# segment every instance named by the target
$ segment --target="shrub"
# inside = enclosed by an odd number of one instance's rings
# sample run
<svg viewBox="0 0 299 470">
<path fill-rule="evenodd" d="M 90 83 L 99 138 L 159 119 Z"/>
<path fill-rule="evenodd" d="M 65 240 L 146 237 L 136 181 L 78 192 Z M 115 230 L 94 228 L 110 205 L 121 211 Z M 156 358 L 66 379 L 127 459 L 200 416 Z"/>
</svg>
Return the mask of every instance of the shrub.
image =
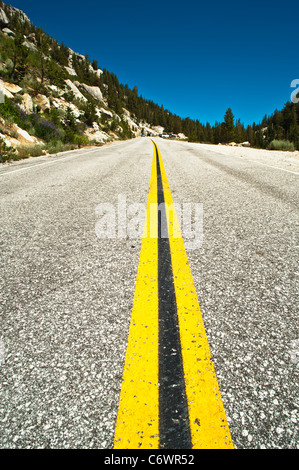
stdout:
<svg viewBox="0 0 299 470">
<path fill-rule="evenodd" d="M 15 148 L 11 147 L 10 147 L 5 143 L 4 139 L 0 138 L 0 163 L 4 163 L 3 162 L 17 159 L 16 151 Z"/>
<path fill-rule="evenodd" d="M 75 134 L 74 137 L 73 142 L 80 147 L 89 144 L 89 140 L 86 136 L 78 135 L 80 134 Z"/>
<path fill-rule="evenodd" d="M 76 147 L 76 145 L 72 144 L 64 144 L 63 151 L 70 151 L 75 149 Z"/>
<path fill-rule="evenodd" d="M 122 119 L 119 124 L 121 128 L 120 137 L 124 140 L 134 138 L 135 136 L 131 130 L 127 122 Z"/>
<path fill-rule="evenodd" d="M 269 144 L 268 149 L 271 150 L 275 150 L 290 151 L 294 151 L 295 149 L 293 142 L 292 142 L 285 140 L 274 140 Z"/>
<path fill-rule="evenodd" d="M 30 115 L 30 120 L 34 128 L 34 130 L 35 136 L 47 142 L 59 140 L 61 140 L 62 136 L 61 132 L 55 124 L 44 119 L 37 115 L 32 115 L 31 117 Z"/>
<path fill-rule="evenodd" d="M 28 115 L 23 111 L 12 101 L 6 97 L 5 98 L 5 102 L 0 104 L 0 113 L 2 117 L 6 120 L 14 122 L 16 124 L 20 127 L 26 130 L 28 130 Z"/>
<path fill-rule="evenodd" d="M 64 93 L 62 97 L 66 100 L 65 101 L 72 103 L 75 97 L 74 93 L 72 92 L 74 91 L 68 91 Z"/>
<path fill-rule="evenodd" d="M 54 107 L 50 109 L 48 117 L 48 120 L 58 127 L 61 125 L 61 119 L 63 115 L 63 111 Z"/>
<path fill-rule="evenodd" d="M 97 122 L 98 118 L 96 110 L 96 106 L 94 102 L 92 101 L 88 101 L 84 106 L 84 121 L 88 126 L 92 126 L 93 122 Z"/>
<path fill-rule="evenodd" d="M 30 157 L 37 157 L 45 154 L 45 149 L 47 148 L 43 145 L 36 145 L 32 146 L 23 146 L 18 148 L 18 155 L 20 159 L 24 159 Z"/>
<path fill-rule="evenodd" d="M 13 65 L 14 65 L 12 60 L 11 59 L 7 59 L 5 62 L 5 66 L 7 70 L 7 71 L 11 71 L 13 69 Z"/>
<path fill-rule="evenodd" d="M 74 142 L 75 132 L 74 130 L 68 127 L 65 129 L 64 136 L 64 141 L 63 139 L 64 144 L 72 143 Z"/>
<path fill-rule="evenodd" d="M 64 149 L 64 145 L 62 141 L 60 140 L 55 142 L 50 142 L 47 147 L 48 153 L 51 154 L 62 152 Z"/>
</svg>

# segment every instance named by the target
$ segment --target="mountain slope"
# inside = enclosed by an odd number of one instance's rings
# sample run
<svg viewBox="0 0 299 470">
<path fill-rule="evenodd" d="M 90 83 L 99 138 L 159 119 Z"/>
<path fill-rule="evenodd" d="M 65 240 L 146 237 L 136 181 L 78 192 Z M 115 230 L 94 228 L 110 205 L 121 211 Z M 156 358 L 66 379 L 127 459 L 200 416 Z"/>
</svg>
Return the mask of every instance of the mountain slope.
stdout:
<svg viewBox="0 0 299 470">
<path fill-rule="evenodd" d="M 44 151 L 52 152 L 75 146 L 104 143 L 111 140 L 131 138 L 145 133 L 154 135 L 163 128 L 153 128 L 145 121 L 141 123 L 125 106 L 127 102 L 134 103 L 136 92 L 124 87 L 121 98 L 119 91 L 120 86 L 116 76 L 100 69 L 95 61 L 91 62 L 89 58 L 75 52 L 44 33 L 40 28 L 36 28 L 22 11 L 0 2 L 0 92 L 3 100 L 0 106 L 0 137 L 2 141 L 2 159 L 10 155 L 9 148 L 15 147 L 19 150 L 15 155 L 26 156 L 26 151 L 34 154 Z M 39 144 L 40 148 L 25 150 L 20 146 L 31 146 Z"/>
</svg>

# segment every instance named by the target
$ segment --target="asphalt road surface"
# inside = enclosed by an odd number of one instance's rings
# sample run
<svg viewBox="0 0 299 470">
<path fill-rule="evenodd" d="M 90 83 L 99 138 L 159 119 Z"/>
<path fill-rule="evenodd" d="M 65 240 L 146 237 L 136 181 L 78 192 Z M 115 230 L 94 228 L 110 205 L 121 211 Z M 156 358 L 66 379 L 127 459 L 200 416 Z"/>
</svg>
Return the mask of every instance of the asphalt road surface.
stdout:
<svg viewBox="0 0 299 470">
<path fill-rule="evenodd" d="M 116 217 L 121 203 L 128 209 L 128 220 L 132 222 L 134 204 L 147 205 L 153 160 L 153 144 L 147 137 L 91 149 L 83 149 L 55 156 L 35 158 L 0 167 L 0 306 L 1 310 L 0 353 L 0 448 L 113 448 L 115 431 L 142 238 L 140 234 L 124 233 L 112 216 L 108 220 L 110 238 L 100 238 L 98 229 L 99 207 L 115 208 Z M 237 449 L 293 449 L 298 447 L 298 356 L 299 344 L 298 321 L 298 174 L 201 149 L 198 145 L 157 139 L 173 199 L 176 204 L 201 204 L 203 212 L 203 239 L 197 247 L 185 245 L 233 445 Z"/>
</svg>

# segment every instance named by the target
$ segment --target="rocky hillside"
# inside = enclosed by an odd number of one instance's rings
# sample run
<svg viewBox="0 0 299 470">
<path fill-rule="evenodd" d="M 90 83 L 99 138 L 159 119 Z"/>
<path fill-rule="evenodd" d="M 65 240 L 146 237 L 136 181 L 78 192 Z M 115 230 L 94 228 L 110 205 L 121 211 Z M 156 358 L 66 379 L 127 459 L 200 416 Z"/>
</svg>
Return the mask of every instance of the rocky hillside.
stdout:
<svg viewBox="0 0 299 470">
<path fill-rule="evenodd" d="M 80 55 L 63 44 L 59 44 L 39 28 L 34 26 L 24 12 L 0 1 L 0 137 L 2 160 L 49 152 L 53 152 L 84 145 L 100 145 L 108 141 L 135 137 L 143 134 L 154 135 L 163 132 L 163 127 L 151 125 L 148 121 L 141 120 L 129 109 L 138 93 L 120 85 L 115 75 L 99 68 L 96 61 L 91 62 L 88 56 Z"/>
</svg>

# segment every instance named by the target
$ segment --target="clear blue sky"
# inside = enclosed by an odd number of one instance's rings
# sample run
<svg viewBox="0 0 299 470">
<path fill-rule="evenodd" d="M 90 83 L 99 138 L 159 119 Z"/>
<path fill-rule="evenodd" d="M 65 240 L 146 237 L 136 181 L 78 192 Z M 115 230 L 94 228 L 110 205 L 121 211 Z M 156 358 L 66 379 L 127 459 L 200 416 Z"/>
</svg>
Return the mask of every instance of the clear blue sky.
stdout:
<svg viewBox="0 0 299 470">
<path fill-rule="evenodd" d="M 121 83 L 136 86 L 144 98 L 153 100 L 177 115 L 212 123 L 222 121 L 227 108 L 231 107 L 235 117 L 245 124 L 261 121 L 265 114 L 271 114 L 276 109 L 281 109 L 290 98 L 292 80 L 299 78 L 298 43 L 299 19 L 299 0 L 229 0 L 225 1 L 175 0 L 53 0 L 46 2 L 31 0 L 12 0 L 7 2 L 25 12 L 36 26 L 41 26 L 45 32 L 74 50 L 97 60 L 101 68 L 105 68 L 117 75 Z"/>
</svg>

